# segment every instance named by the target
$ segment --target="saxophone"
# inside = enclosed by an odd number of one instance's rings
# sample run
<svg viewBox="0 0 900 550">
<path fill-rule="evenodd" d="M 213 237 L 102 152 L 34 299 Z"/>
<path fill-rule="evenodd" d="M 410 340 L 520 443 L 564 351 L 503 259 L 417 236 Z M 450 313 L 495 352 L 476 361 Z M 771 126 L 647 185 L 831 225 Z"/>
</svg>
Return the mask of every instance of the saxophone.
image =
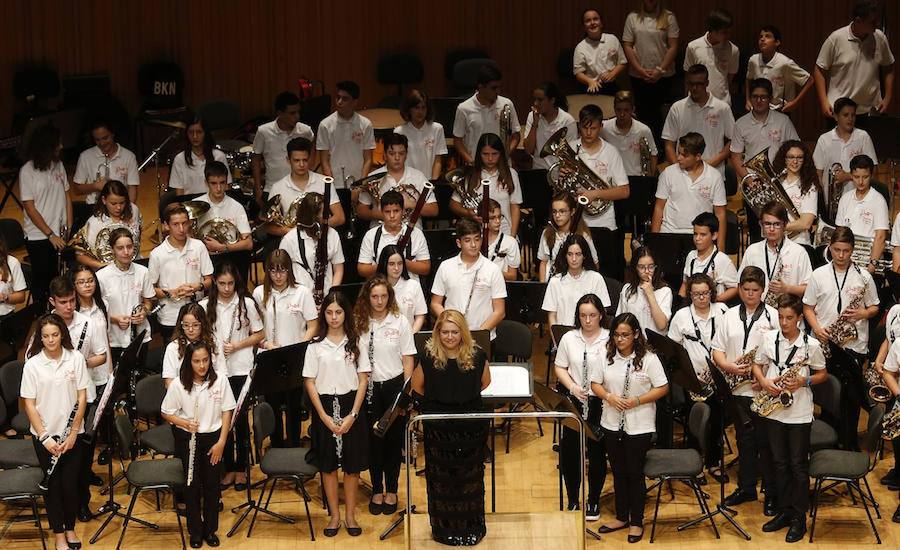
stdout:
<svg viewBox="0 0 900 550">
<path fill-rule="evenodd" d="M 695 402 L 704 402 L 713 395 L 715 387 L 709 368 L 707 368 L 704 372 L 697 376 L 698 379 L 701 383 L 701 389 L 700 393 L 688 391 L 690 399 Z"/>
<path fill-rule="evenodd" d="M 864 378 L 867 389 L 868 396 L 875 402 L 880 403 L 884 403 L 890 400 L 893 396 L 889 389 L 884 383 L 882 377 L 875 368 L 873 363 L 870 362 L 864 373 Z"/>
<path fill-rule="evenodd" d="M 741 375 L 728 373 L 723 371 L 723 375 L 727 382 L 732 392 L 736 390 L 739 387 L 752 382 L 752 374 Z M 752 364 L 759 346 L 757 345 L 738 358 L 735 362 L 738 366 L 744 366 Z"/>
<path fill-rule="evenodd" d="M 785 373 L 781 375 L 780 379 L 776 386 L 781 390 L 778 395 L 773 395 L 766 391 L 759 391 L 753 398 L 750 407 L 751 411 L 763 417 L 767 417 L 780 408 L 786 409 L 791 407 L 794 400 L 793 393 L 785 389 L 788 381 L 796 379 L 800 373 L 800 369 L 807 364 L 809 358 L 807 357 L 790 367 Z"/>
<path fill-rule="evenodd" d="M 898 399 L 890 411 L 883 416 L 882 425 L 882 436 L 884 439 L 891 440 L 900 436 L 900 399 Z"/>
<path fill-rule="evenodd" d="M 863 302 L 868 286 L 868 279 L 866 279 L 863 287 L 860 292 L 856 295 L 851 300 L 836 319 L 826 327 L 829 333 L 829 341 L 842 348 L 847 342 L 858 339 L 858 332 L 855 322 L 849 320 L 844 317 L 844 313 L 850 309 L 856 309 L 862 306 Z M 822 347 L 826 359 L 830 359 L 831 355 L 830 346 L 826 345 Z"/>
<path fill-rule="evenodd" d="M 784 264 L 779 253 L 777 269 L 769 281 L 767 288 L 767 292 L 764 301 L 766 305 L 773 307 L 777 309 L 777 304 L 781 294 L 772 291 L 770 287 L 772 282 L 781 281 L 783 276 Z"/>
<path fill-rule="evenodd" d="M 641 137 L 638 143 L 639 147 L 639 155 L 641 175 L 646 176 L 650 176 L 651 160 L 651 151 L 649 142 L 646 137 Z"/>
</svg>

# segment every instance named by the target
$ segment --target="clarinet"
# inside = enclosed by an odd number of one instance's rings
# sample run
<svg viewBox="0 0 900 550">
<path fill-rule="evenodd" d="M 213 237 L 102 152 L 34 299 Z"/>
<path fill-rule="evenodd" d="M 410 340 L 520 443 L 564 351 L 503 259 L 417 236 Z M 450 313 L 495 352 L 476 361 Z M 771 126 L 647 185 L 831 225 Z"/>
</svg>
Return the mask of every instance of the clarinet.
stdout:
<svg viewBox="0 0 900 550">
<path fill-rule="evenodd" d="M 585 393 L 587 395 L 589 391 L 587 356 L 587 345 L 583 352 L 582 379 L 582 389 Z M 584 421 L 588 421 L 589 411 L 589 406 L 590 400 L 586 397 L 583 407 L 582 417 Z"/>
<path fill-rule="evenodd" d="M 332 411 L 332 419 L 336 426 L 341 426 L 342 422 L 342 418 L 337 394 L 335 389 L 335 395 L 333 396 Z M 337 434 L 333 434 L 335 441 L 335 449 L 338 465 L 341 465 L 342 459 L 342 435 Z"/>
<path fill-rule="evenodd" d="M 370 328 L 368 346 L 368 359 L 372 371 L 368 377 L 368 381 L 366 399 L 367 404 L 371 407 L 374 388 L 374 363 L 375 365 L 374 356 L 374 325 L 371 325 Z"/>
<path fill-rule="evenodd" d="M 194 466 L 196 454 L 197 438 L 197 432 L 192 432 L 189 444 L 188 470 L 186 483 L 189 487 L 192 483 L 194 475 Z M 194 415 L 193 420 L 196 421 L 199 414 L 199 399 L 195 398 L 194 403 Z"/>
<path fill-rule="evenodd" d="M 629 398 L 630 384 L 630 376 L 632 367 L 632 363 L 630 361 L 626 367 L 624 390 L 622 397 L 627 400 Z M 622 410 L 620 415 L 619 426 L 619 435 L 621 438 L 624 433 L 625 427 L 625 417 L 626 411 Z"/>
<path fill-rule="evenodd" d="M 464 317 L 468 312 L 477 282 L 477 277 L 480 271 L 480 267 L 475 273 L 473 278 L 473 282 L 467 299 L 466 306 L 463 312 L 462 312 Z"/>
<path fill-rule="evenodd" d="M 271 348 L 278 348 L 277 333 L 277 302 L 274 294 L 271 298 L 273 307 L 272 333 Z"/>
<path fill-rule="evenodd" d="M 42 491 L 48 491 L 50 479 L 54 472 L 61 456 L 62 455 L 53 455 L 50 459 L 49 467 L 46 471 L 43 480 L 37 485 Z M 60 438 L 53 436 L 51 437 L 58 443 L 63 442 L 67 439 L 71 432 L 76 414 L 78 410 L 79 404 L 76 398 L 76 402 L 71 411 L 65 428 Z"/>
<path fill-rule="evenodd" d="M 329 228 L 328 223 L 331 214 L 330 209 L 329 200 L 333 178 L 329 177 L 324 177 L 324 186 L 322 221 L 320 225 L 321 233 L 317 242 L 315 263 L 314 270 L 314 284 L 313 295 L 317 307 L 320 307 L 324 299 L 324 289 L 326 272 L 328 265 L 328 244 L 327 246 Z M 299 246 L 303 246 L 302 240 L 299 240 Z"/>
</svg>

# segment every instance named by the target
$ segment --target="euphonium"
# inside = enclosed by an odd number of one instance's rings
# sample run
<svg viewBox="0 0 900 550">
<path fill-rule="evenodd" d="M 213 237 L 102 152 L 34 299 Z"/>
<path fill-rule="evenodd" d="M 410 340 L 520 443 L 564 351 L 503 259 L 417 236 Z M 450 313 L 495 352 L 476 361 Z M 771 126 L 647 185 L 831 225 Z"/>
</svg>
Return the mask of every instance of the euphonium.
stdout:
<svg viewBox="0 0 900 550">
<path fill-rule="evenodd" d="M 768 158 L 768 147 L 742 164 L 749 171 L 741 180 L 740 187 L 744 197 L 756 215 L 761 219 L 761 211 L 767 203 L 774 201 L 783 205 L 787 210 L 790 222 L 800 218 L 799 212 L 784 189 L 780 181 L 786 173 L 786 169 L 780 173 L 776 173 Z"/>
<path fill-rule="evenodd" d="M 204 222 L 197 231 L 198 238 L 202 240 L 209 236 L 221 244 L 236 244 L 240 239 L 240 234 L 235 224 L 227 219 L 217 217 Z"/>
<path fill-rule="evenodd" d="M 540 157 L 555 156 L 558 160 L 549 167 L 547 175 L 548 182 L 555 193 L 564 192 L 576 197 L 579 195 L 579 189 L 588 190 L 607 189 L 611 186 L 596 174 L 583 162 L 565 139 L 567 128 L 563 127 L 552 135 L 545 144 L 540 153 Z M 607 211 L 612 205 L 611 201 L 598 199 L 590 202 L 584 209 L 591 215 L 599 215 Z"/>
<path fill-rule="evenodd" d="M 481 193 L 480 184 L 478 184 L 476 189 L 470 189 L 469 182 L 464 170 L 458 168 L 446 173 L 444 176 L 445 181 L 449 184 L 460 197 L 461 202 L 464 208 L 477 211 L 481 204 Z"/>
<path fill-rule="evenodd" d="M 868 396 L 875 402 L 884 403 L 890 400 L 894 396 L 884 383 L 882 377 L 870 362 L 864 373 L 864 377 L 867 389 Z"/>
<path fill-rule="evenodd" d="M 728 373 L 723 371 L 723 375 L 732 391 L 745 384 L 752 382 L 752 374 L 740 375 Z M 735 362 L 738 366 L 744 366 L 752 364 L 759 346 L 755 346 L 738 358 Z"/>
<path fill-rule="evenodd" d="M 750 407 L 751 411 L 761 416 L 768 417 L 771 413 L 780 408 L 788 408 L 792 406 L 794 400 L 793 393 L 785 389 L 788 381 L 796 378 L 799 374 L 801 368 L 807 364 L 807 359 L 804 359 L 792 366 L 782 374 L 779 381 L 775 385 L 781 390 L 778 395 L 773 395 L 766 391 L 759 391 L 753 398 Z"/>
</svg>

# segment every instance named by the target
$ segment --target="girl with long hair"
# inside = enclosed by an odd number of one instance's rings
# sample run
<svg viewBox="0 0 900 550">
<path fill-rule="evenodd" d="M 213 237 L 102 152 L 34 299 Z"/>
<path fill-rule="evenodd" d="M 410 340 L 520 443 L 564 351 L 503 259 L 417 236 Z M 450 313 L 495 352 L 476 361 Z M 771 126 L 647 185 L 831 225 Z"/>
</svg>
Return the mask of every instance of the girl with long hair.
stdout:
<svg viewBox="0 0 900 550">
<path fill-rule="evenodd" d="M 214 160 L 222 162 L 227 166 L 227 156 L 224 151 L 216 148 L 214 137 L 205 120 L 198 115 L 190 121 L 185 129 L 185 148 L 174 157 L 169 179 L 169 187 L 175 189 L 176 195 L 203 193 L 207 191 L 206 181 L 204 171 L 207 162 Z M 231 185 L 232 178 L 229 170 L 227 181 Z"/>
<path fill-rule="evenodd" d="M 421 284 L 417 281 L 411 278 L 406 266 L 402 252 L 396 245 L 387 245 L 382 250 L 380 254 L 376 273 L 386 278 L 393 290 L 400 313 L 405 317 L 410 324 L 413 333 L 420 331 L 424 326 L 428 310 Z"/>
<path fill-rule="evenodd" d="M 98 246 L 109 246 L 106 242 L 98 243 L 97 238 L 101 230 L 108 228 L 113 229 L 121 227 L 127 228 L 131 232 L 135 245 L 135 258 L 140 258 L 140 240 L 142 220 L 139 210 L 136 204 L 131 203 L 125 184 L 117 180 L 108 180 L 99 194 L 99 199 L 95 206 L 95 212 L 87 221 L 85 225 L 85 238 L 89 247 L 95 252 Z M 76 259 L 80 264 L 85 265 L 96 271 L 109 264 L 85 251 L 76 250 Z"/>
<path fill-rule="evenodd" d="M 633 253 L 626 277 L 626 283 L 621 292 L 618 304 L 617 314 L 630 313 L 635 314 L 644 330 L 650 330 L 662 334 L 666 334 L 672 307 L 672 292 L 662 279 L 662 274 L 650 249 L 646 247 L 640 247 Z"/>
<path fill-rule="evenodd" d="M 562 192 L 554 195 L 551 201 L 551 217 L 541 236 L 538 248 L 537 257 L 540 262 L 539 271 L 540 282 L 545 282 L 555 274 L 553 267 L 557 259 L 561 245 L 570 234 L 575 233 L 584 237 L 591 252 L 591 258 L 596 261 L 597 253 L 589 230 L 580 215 L 579 208 L 581 208 L 570 193 Z"/>
<path fill-rule="evenodd" d="M 590 255 L 587 242 L 581 235 L 575 234 L 567 236 L 556 258 L 554 271 L 557 273 L 549 280 L 542 307 L 548 314 L 548 322 L 551 326 L 556 324 L 572 326 L 578 322 L 576 304 L 585 294 L 596 294 L 607 308 L 611 303 L 609 293 L 604 278 L 596 269 L 596 265 Z"/>
<path fill-rule="evenodd" d="M 777 174 L 787 169 L 787 173 L 781 180 L 782 186 L 793 204 L 800 214 L 800 218 L 789 222 L 785 228 L 786 235 L 795 243 L 811 246 L 810 230 L 818 215 L 819 181 L 812 155 L 807 147 L 803 142 L 796 140 L 789 140 L 782 144 L 773 162 L 773 167 Z"/>
<path fill-rule="evenodd" d="M 163 358 L 162 376 L 167 388 L 178 375 L 188 345 L 203 342 L 209 349 L 213 355 L 213 366 L 224 373 L 226 363 L 221 344 L 210 322 L 205 310 L 199 303 L 192 302 L 183 306 L 179 311 L 172 341 L 167 344 Z"/>
</svg>

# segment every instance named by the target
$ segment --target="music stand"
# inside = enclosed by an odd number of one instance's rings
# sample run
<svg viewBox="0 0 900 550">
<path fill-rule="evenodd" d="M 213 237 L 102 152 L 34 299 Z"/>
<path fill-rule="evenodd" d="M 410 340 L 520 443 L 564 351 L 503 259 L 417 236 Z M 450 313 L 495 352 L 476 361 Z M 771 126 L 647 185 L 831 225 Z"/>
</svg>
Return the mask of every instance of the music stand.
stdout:
<svg viewBox="0 0 900 550">
<path fill-rule="evenodd" d="M 687 351 L 682 345 L 664 335 L 651 331 L 646 331 L 646 337 L 650 345 L 663 360 L 664 365 L 674 363 L 675 369 L 671 372 L 670 381 L 675 383 L 687 390 L 694 393 L 701 393 L 703 385 L 698 379 L 691 360 Z M 666 368 L 667 377 L 670 373 Z"/>
<path fill-rule="evenodd" d="M 546 291 L 547 283 L 535 281 L 506 281 L 507 296 L 506 304 L 519 307 L 507 307 L 505 319 L 517 321 L 527 325 L 534 324 L 542 324 L 546 319 L 546 313 L 542 308 L 543 301 Z"/>
<path fill-rule="evenodd" d="M 694 249 L 692 234 L 660 233 L 646 233 L 643 238 L 643 245 L 648 247 L 653 251 L 654 259 L 661 270 L 663 277 L 671 288 L 677 290 L 681 285 L 687 253 Z"/>
<path fill-rule="evenodd" d="M 354 283 L 347 283 L 330 287 L 332 292 L 340 292 L 349 300 L 351 304 L 355 304 L 364 282 L 356 282 Z"/>
<path fill-rule="evenodd" d="M 254 358 L 254 366 L 244 383 L 234 411 L 231 429 L 236 425 L 239 416 L 248 412 L 253 397 L 266 394 L 293 390 L 303 386 L 302 372 L 308 341 L 260 352 Z M 248 441 L 246 461 L 246 501 L 232 509 L 233 514 L 243 509 L 242 513 L 227 533 L 227 537 L 232 537 L 240 525 L 248 516 L 251 511 L 262 512 L 282 521 L 293 524 L 295 520 L 263 508 L 252 496 L 252 491 L 250 459 L 251 447 Z M 307 498 L 304 492 L 301 498 Z"/>
</svg>

